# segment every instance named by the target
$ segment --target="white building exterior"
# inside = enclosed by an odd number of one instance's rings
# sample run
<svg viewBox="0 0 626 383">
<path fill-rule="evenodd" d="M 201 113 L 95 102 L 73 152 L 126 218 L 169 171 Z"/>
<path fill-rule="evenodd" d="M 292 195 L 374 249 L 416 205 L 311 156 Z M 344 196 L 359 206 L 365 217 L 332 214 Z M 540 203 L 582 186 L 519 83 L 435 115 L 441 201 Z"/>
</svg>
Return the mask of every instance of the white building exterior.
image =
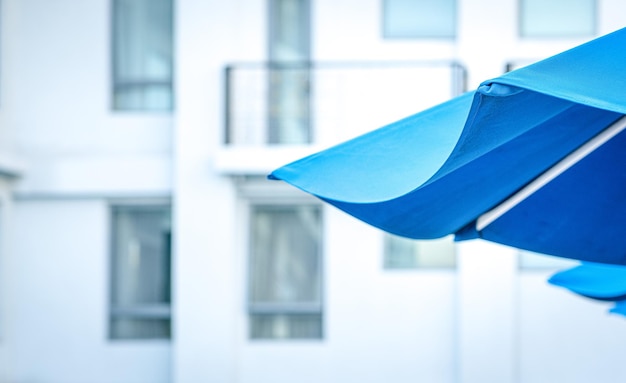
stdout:
<svg viewBox="0 0 626 383">
<path fill-rule="evenodd" d="M 394 121 L 454 96 L 460 83 L 456 63 L 466 70 L 465 89 L 474 89 L 482 81 L 502 74 L 507 64 L 524 65 L 625 26 L 626 3 L 616 0 L 595 0 L 594 34 L 573 38 L 521 38 L 518 0 L 456 0 L 455 38 L 383 38 L 384 0 L 315 0 L 310 3 L 310 85 L 315 98 L 309 117 L 313 130 L 311 143 L 267 144 L 260 140 L 269 94 L 263 66 L 269 59 L 270 0 L 173 0 L 173 106 L 171 111 L 113 110 L 113 0 L 1 0 L 0 33 L 0 382 L 84 383 L 181 383 L 402 382 L 465 383 L 614 382 L 623 380 L 619 367 L 626 350 L 625 318 L 607 314 L 608 305 L 584 299 L 546 284 L 555 267 L 523 267 L 517 250 L 478 241 L 456 244 L 456 267 L 395 269 L 383 268 L 384 233 L 277 182 L 258 181 L 276 167 L 353 136 Z M 321 335 L 315 339 L 251 339 L 249 292 L 252 207 L 304 203 L 321 207 Z M 156 205 L 171 206 L 171 311 L 158 311 L 171 316 L 171 336 L 164 339 L 112 339 L 113 221 L 112 206 Z M 233 69 L 227 101 L 225 67 Z"/>
</svg>

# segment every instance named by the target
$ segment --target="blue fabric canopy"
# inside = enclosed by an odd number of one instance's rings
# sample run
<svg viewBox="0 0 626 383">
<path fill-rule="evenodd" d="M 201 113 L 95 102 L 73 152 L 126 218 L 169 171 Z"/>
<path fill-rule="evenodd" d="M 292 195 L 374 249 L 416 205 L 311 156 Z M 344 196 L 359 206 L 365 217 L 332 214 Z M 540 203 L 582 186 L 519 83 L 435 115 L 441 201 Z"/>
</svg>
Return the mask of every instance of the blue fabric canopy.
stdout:
<svg viewBox="0 0 626 383">
<path fill-rule="evenodd" d="M 626 113 L 626 28 L 560 54 L 485 82 L 476 90 L 374 131 L 277 169 L 268 177 L 285 181 L 382 230 L 409 238 L 428 239 L 454 234 L 460 239 L 480 238 L 541 253 L 599 263 L 626 264 L 626 133 L 619 129 L 582 159 L 505 210 L 483 226 L 476 224 L 481 217 L 542 177 L 582 147 L 615 126 Z"/>
<path fill-rule="evenodd" d="M 565 288 L 575 293 L 590 299 L 615 302 L 615 306 L 610 311 L 610 312 L 626 316 L 626 266 L 591 263 L 583 263 L 579 266 L 556 273 L 547 281 L 553 285 Z"/>
<path fill-rule="evenodd" d="M 626 267 L 617 265 L 613 265 L 584 262 L 579 266 L 558 272 L 547 281 L 555 286 L 564 287 L 578 294 L 592 299 L 610 301 L 619 301 L 626 300 Z"/>
</svg>

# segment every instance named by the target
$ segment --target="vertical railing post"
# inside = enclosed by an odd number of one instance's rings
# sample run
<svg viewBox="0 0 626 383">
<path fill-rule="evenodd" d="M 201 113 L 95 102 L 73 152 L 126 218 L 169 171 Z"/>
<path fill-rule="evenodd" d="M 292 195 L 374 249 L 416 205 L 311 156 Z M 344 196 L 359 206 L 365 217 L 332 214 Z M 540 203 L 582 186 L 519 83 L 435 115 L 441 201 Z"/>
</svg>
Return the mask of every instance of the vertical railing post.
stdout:
<svg viewBox="0 0 626 383">
<path fill-rule="evenodd" d="M 452 70 L 453 81 L 452 82 L 452 95 L 457 96 L 467 91 L 467 72 L 464 66 L 454 60 L 451 64 Z"/>
<path fill-rule="evenodd" d="M 231 82 L 232 67 L 229 65 L 224 67 L 223 75 L 224 87 L 224 103 L 223 107 L 224 131 L 224 145 L 232 144 L 231 119 L 231 90 L 232 80 Z"/>
</svg>

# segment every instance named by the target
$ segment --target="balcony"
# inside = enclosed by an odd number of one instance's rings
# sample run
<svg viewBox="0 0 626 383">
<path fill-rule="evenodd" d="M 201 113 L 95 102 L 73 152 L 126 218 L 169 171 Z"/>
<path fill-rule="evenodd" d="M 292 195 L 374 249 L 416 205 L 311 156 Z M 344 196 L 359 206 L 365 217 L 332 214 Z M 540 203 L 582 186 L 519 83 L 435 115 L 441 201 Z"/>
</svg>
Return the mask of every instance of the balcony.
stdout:
<svg viewBox="0 0 626 383">
<path fill-rule="evenodd" d="M 265 171 L 283 163 L 348 139 L 406 117 L 465 92 L 466 69 L 455 61 L 368 62 L 249 63 L 233 64 L 225 67 L 224 147 L 218 157 L 218 165 L 224 172 L 233 173 Z"/>
</svg>

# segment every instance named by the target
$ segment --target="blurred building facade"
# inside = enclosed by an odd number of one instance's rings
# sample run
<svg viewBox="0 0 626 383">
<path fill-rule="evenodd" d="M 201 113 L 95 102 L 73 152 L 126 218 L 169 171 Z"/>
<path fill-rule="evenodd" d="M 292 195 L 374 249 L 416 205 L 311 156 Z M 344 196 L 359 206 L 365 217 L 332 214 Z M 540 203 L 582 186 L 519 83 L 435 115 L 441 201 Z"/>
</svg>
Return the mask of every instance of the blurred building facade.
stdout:
<svg viewBox="0 0 626 383">
<path fill-rule="evenodd" d="M 626 4 L 617 0 L 359 0 L 88 0 L 1 0 L 0 15 L 0 382 L 274 383 L 289 382 L 619 382 L 617 367 L 626 348 L 626 323 L 622 317 L 607 315 L 607 305 L 586 300 L 545 284 L 547 276 L 568 263 L 483 242 L 452 243 L 451 239 L 411 242 L 386 235 L 282 183 L 264 179 L 271 170 L 300 157 L 407 116 L 478 86 L 480 82 L 623 27 Z"/>
</svg>

